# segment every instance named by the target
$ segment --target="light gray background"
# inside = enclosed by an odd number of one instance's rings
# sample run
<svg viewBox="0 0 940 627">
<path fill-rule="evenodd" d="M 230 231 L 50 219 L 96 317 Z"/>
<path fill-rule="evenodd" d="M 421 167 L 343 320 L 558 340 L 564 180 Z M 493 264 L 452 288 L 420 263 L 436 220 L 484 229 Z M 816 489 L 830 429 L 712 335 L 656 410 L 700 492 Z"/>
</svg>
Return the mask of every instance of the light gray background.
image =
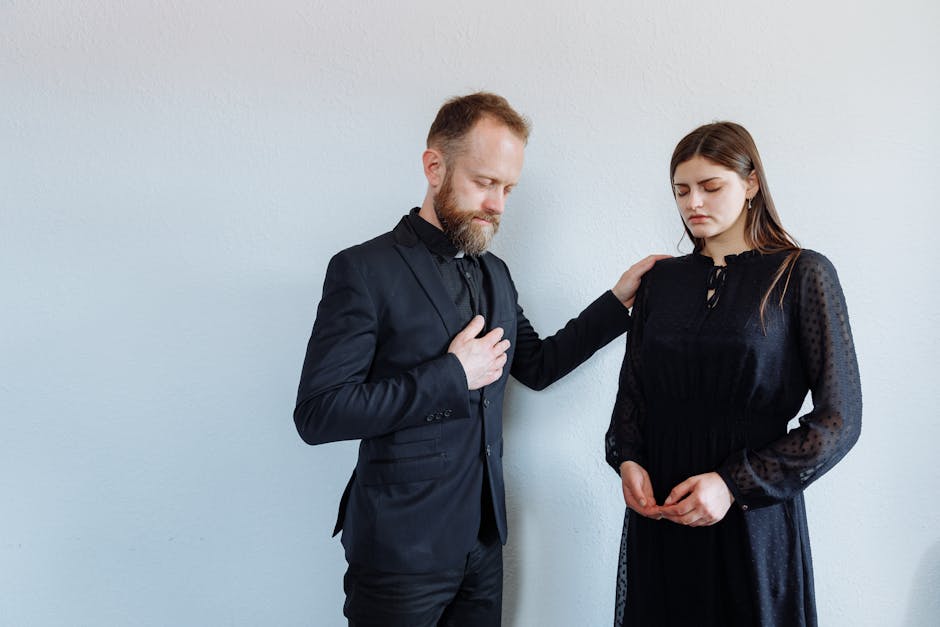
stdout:
<svg viewBox="0 0 940 627">
<path fill-rule="evenodd" d="M 542 334 L 553 332 L 638 258 L 652 251 L 675 252 L 681 229 L 668 187 L 668 157 L 682 134 L 714 118 L 740 121 L 756 136 L 784 222 L 804 245 L 827 254 L 840 272 L 850 309 L 863 379 L 865 414 L 862 438 L 848 458 L 807 492 L 822 626 L 928 626 L 940 622 L 940 518 L 938 462 L 936 226 L 940 131 L 940 6 L 934 0 L 885 2 L 414 2 L 25 2 L 5 0 L 0 5 L 0 619 L 3 625 L 342 625 L 342 547 L 330 537 L 337 501 L 354 462 L 355 443 L 309 447 L 301 443 L 290 420 L 297 380 L 327 261 L 334 252 L 389 229 L 425 192 L 419 159 L 428 126 L 444 98 L 483 87 L 503 94 L 535 122 L 522 181 L 513 195 L 495 249 L 510 265 L 528 315 Z M 603 462 L 603 443 L 624 343 L 620 339 L 548 392 L 510 389 L 506 433 L 511 539 L 506 555 L 506 625 L 607 625 L 611 620 L 616 555 L 623 509 L 617 478 Z"/>
</svg>

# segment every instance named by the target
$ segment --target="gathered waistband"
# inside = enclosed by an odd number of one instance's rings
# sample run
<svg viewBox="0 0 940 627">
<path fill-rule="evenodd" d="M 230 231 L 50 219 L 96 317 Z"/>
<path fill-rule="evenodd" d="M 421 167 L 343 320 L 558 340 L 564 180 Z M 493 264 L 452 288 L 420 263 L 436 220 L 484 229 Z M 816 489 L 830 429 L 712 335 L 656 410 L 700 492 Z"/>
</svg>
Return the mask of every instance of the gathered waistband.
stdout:
<svg viewBox="0 0 940 627">
<path fill-rule="evenodd" d="M 723 433 L 734 436 L 748 446 L 758 445 L 780 437 L 787 433 L 787 424 L 793 416 L 778 412 L 770 411 L 750 410 L 720 404 L 677 400 L 675 402 L 659 403 L 647 406 L 647 416 L 645 429 L 649 435 L 667 436 L 680 433 L 688 435 Z"/>
</svg>

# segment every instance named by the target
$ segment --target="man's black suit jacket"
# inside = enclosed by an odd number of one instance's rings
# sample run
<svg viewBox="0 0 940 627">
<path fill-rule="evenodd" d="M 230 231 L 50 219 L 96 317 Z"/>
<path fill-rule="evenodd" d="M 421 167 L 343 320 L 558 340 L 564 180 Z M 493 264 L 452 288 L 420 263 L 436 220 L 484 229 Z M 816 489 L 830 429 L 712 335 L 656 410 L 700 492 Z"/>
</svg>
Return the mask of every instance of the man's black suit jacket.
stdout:
<svg viewBox="0 0 940 627">
<path fill-rule="evenodd" d="M 467 379 L 458 358 L 446 351 L 461 327 L 456 307 L 448 293 L 432 255 L 404 218 L 393 231 L 339 253 L 331 259 L 303 367 L 294 418 L 300 436 L 309 444 L 360 438 L 358 462 L 341 501 L 336 533 L 342 528 L 347 561 L 388 572 L 415 573 L 462 567 L 480 529 L 482 481 L 488 476 L 500 541 L 505 543 L 507 535 L 503 472 L 502 412 L 504 391 L 509 374 L 531 389 L 542 389 L 563 376 L 630 327 L 629 313 L 609 290 L 554 335 L 542 341 L 524 315 L 506 264 L 489 252 L 480 258 L 488 293 L 487 329 L 500 326 L 511 343 L 502 377 L 476 394 L 468 392 Z"/>
</svg>

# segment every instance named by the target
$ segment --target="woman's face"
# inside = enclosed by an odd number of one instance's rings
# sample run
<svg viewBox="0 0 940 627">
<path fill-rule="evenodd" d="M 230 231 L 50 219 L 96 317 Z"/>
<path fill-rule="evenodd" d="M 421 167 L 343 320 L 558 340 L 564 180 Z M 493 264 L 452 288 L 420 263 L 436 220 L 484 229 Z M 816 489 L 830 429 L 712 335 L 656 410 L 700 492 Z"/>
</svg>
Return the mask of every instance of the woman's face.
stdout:
<svg viewBox="0 0 940 627">
<path fill-rule="evenodd" d="M 676 168 L 673 179 L 673 189 L 680 215 L 693 236 L 705 240 L 720 236 L 724 239 L 730 237 L 744 238 L 745 213 L 748 198 L 753 198 L 758 188 L 756 176 L 753 172 L 744 180 L 734 171 L 717 164 L 701 156 L 696 156 L 682 163 Z"/>
</svg>

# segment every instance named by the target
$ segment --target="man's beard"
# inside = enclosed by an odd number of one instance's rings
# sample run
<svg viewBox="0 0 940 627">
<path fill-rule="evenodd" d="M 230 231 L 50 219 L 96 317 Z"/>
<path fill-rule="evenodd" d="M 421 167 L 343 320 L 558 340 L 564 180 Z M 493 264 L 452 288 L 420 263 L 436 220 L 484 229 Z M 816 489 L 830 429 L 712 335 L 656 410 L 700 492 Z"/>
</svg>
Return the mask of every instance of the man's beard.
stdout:
<svg viewBox="0 0 940 627">
<path fill-rule="evenodd" d="M 453 191 L 452 178 L 449 171 L 445 176 L 440 190 L 433 199 L 434 210 L 445 234 L 455 246 L 466 254 L 474 256 L 482 254 L 486 249 L 499 227 L 499 216 L 483 212 L 457 208 Z M 490 226 L 482 225 L 472 222 L 476 217 L 489 222 Z"/>
</svg>

